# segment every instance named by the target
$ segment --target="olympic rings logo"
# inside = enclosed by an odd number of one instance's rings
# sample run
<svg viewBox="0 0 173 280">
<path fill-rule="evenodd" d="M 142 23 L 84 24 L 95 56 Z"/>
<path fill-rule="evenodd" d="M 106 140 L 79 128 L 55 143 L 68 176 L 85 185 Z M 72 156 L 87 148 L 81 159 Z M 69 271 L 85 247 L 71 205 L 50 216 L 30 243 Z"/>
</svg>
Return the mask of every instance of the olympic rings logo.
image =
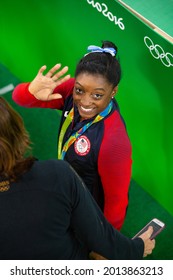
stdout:
<svg viewBox="0 0 173 280">
<path fill-rule="evenodd" d="M 167 67 L 173 66 L 173 54 L 172 54 L 168 52 L 165 53 L 165 52 L 161 46 L 157 44 L 154 45 L 153 41 L 148 37 L 146 35 L 144 38 L 144 42 L 147 47 L 149 50 L 152 56 L 156 59 L 160 59 L 164 66 L 165 65 Z"/>
</svg>

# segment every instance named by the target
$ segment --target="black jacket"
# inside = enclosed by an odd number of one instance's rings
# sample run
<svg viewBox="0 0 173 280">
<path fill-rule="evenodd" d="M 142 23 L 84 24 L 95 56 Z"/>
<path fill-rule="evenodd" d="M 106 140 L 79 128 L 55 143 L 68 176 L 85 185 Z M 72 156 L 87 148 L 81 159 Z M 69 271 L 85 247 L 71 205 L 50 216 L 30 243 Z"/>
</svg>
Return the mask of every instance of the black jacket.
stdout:
<svg viewBox="0 0 173 280">
<path fill-rule="evenodd" d="M 9 190 L 0 193 L 0 223 L 1 227 L 0 234 L 0 259 L 60 259 L 64 260 L 77 259 L 88 259 L 88 252 L 92 250 L 99 253 L 108 259 L 141 259 L 143 254 L 144 246 L 142 239 L 138 238 L 134 240 L 127 238 L 113 228 L 106 220 L 84 184 L 69 164 L 64 161 L 52 160 L 46 161 L 36 161 L 30 170 L 23 175 L 18 182 L 11 183 Z"/>
</svg>

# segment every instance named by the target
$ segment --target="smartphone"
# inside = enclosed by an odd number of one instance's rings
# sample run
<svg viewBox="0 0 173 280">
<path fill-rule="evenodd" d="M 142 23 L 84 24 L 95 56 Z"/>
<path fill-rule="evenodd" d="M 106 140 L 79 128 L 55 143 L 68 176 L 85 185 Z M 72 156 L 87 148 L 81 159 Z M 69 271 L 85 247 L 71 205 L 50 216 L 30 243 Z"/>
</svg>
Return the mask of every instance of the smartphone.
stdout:
<svg viewBox="0 0 173 280">
<path fill-rule="evenodd" d="M 149 226 L 152 226 L 153 228 L 153 232 L 150 238 L 151 240 L 155 238 L 165 227 L 165 224 L 163 222 L 156 218 L 153 218 L 150 222 L 135 235 L 132 239 L 136 238 L 137 237 L 147 230 Z"/>
</svg>

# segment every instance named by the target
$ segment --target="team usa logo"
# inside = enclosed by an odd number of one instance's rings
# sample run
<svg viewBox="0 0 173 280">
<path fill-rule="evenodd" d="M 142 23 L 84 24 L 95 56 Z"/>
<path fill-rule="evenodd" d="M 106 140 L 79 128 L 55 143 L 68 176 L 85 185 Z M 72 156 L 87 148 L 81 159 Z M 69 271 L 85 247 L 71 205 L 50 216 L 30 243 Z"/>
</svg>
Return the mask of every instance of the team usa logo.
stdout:
<svg viewBox="0 0 173 280">
<path fill-rule="evenodd" d="M 85 136 L 84 137 L 83 135 L 79 137 L 75 142 L 74 148 L 76 153 L 81 156 L 84 156 L 88 154 L 90 150 L 90 146 L 91 147 L 89 139 Z"/>
</svg>

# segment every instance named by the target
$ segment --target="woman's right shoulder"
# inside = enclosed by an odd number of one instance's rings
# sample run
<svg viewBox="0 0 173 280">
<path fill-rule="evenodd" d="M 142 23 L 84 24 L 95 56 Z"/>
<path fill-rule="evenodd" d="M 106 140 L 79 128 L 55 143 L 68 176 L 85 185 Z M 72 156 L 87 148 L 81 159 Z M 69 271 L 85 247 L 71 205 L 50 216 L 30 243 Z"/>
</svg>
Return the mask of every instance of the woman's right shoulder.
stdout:
<svg viewBox="0 0 173 280">
<path fill-rule="evenodd" d="M 38 171 L 38 170 L 42 170 L 43 173 L 43 171 L 46 172 L 48 174 L 50 172 L 56 172 L 57 170 L 61 171 L 66 170 L 68 170 L 69 166 L 69 165 L 66 161 L 55 159 L 49 159 L 47 160 L 37 160 L 34 165 L 33 168 Z"/>
<path fill-rule="evenodd" d="M 51 159 L 47 160 L 39 160 L 35 161 L 28 173 L 24 175 L 24 179 L 25 181 L 29 181 L 32 186 L 39 187 L 39 188 L 51 191 L 56 191 L 57 186 L 61 186 L 59 185 L 64 184 L 68 185 L 70 181 L 71 181 L 73 176 L 69 165 L 66 161 L 55 159 Z"/>
</svg>

